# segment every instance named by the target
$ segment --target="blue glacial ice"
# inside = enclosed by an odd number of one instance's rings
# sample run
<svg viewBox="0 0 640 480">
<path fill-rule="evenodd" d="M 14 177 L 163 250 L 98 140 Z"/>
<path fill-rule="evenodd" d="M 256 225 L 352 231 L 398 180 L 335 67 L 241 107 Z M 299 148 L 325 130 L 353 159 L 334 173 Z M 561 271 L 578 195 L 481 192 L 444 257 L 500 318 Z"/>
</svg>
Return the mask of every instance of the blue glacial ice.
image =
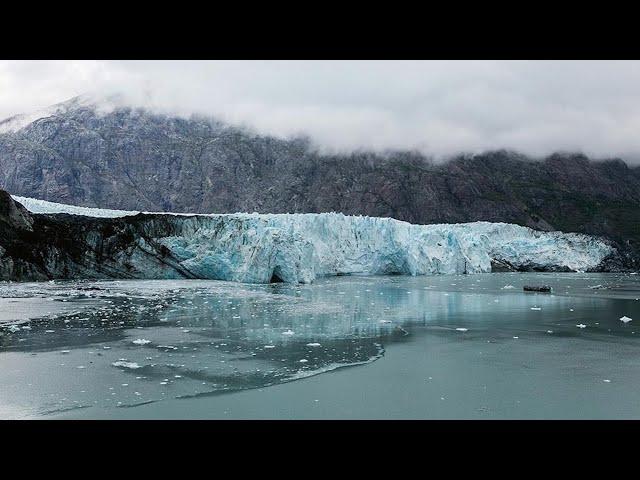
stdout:
<svg viewBox="0 0 640 480">
<path fill-rule="evenodd" d="M 307 214 L 277 214 L 237 213 L 200 215 L 186 214 L 169 214 L 174 225 L 171 236 L 152 237 L 151 241 L 168 248 L 175 268 L 149 261 L 146 253 L 154 247 L 142 238 L 138 240 L 139 250 L 127 253 L 129 262 L 137 267 L 137 278 L 180 278 L 188 271 L 190 278 L 214 279 L 252 283 L 267 283 L 273 281 L 308 283 L 321 276 L 360 274 L 375 275 L 397 274 L 412 275 L 475 273 L 492 272 L 492 261 L 506 263 L 517 269 L 562 269 L 581 271 L 596 268 L 614 249 L 601 239 L 583 234 L 538 231 L 513 224 L 482 222 L 453 224 L 416 225 L 394 219 L 345 215 L 337 213 Z M 35 213 L 63 213 L 101 217 L 119 217 L 135 215 L 141 212 L 94 209 L 53 203 L 15 196 L 13 198 Z M 145 211 L 146 221 L 152 226 L 157 214 Z"/>
</svg>

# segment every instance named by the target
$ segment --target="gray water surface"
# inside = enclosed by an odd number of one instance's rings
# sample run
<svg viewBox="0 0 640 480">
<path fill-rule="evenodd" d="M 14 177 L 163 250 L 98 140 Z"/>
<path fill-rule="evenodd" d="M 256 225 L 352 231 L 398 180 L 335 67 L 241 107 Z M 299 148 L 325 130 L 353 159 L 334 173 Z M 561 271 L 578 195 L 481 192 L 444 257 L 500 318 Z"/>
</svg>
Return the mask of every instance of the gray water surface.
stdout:
<svg viewBox="0 0 640 480">
<path fill-rule="evenodd" d="M 417 277 L 342 277 L 322 279 L 311 285 L 250 285 L 213 281 L 127 281 L 16 283 L 0 283 L 0 418 L 640 418 L 640 327 L 640 278 L 626 274 L 493 274 Z M 551 284 L 553 294 L 524 293 L 523 284 Z M 625 324 L 618 319 L 624 315 L 635 320 Z"/>
</svg>

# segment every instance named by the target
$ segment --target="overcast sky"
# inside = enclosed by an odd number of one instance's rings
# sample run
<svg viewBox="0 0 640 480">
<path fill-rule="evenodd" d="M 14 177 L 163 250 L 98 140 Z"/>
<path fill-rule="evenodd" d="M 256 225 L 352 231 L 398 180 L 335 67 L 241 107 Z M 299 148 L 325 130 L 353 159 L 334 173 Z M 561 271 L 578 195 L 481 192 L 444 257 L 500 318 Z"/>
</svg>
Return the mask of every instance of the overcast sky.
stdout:
<svg viewBox="0 0 640 480">
<path fill-rule="evenodd" d="M 0 118 L 27 112 L 63 101 L 79 94 L 123 93 L 131 103 L 169 112 L 210 114 L 232 123 L 248 125 L 261 132 L 284 136 L 304 133 L 326 148 L 344 150 L 357 148 L 382 149 L 419 149 L 427 154 L 440 157 L 461 152 L 477 152 L 489 149 L 507 148 L 538 156 L 560 150 L 580 151 L 596 157 L 621 156 L 628 159 L 640 158 L 640 62 L 622 61 L 195 61 L 0 61 Z"/>
</svg>

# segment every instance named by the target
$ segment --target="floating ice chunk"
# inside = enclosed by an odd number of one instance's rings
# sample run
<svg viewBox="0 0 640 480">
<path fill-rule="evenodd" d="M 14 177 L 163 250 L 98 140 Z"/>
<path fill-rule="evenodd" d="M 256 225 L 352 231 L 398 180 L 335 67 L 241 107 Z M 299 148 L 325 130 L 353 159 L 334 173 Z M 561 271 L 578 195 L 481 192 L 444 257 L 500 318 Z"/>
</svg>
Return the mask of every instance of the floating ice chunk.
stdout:
<svg viewBox="0 0 640 480">
<path fill-rule="evenodd" d="M 584 324 L 578 324 L 575 326 L 582 329 L 586 328 L 586 325 Z"/>
<path fill-rule="evenodd" d="M 146 339 L 137 339 L 132 342 L 133 343 L 137 345 L 145 345 L 151 343 L 151 341 Z"/>
<path fill-rule="evenodd" d="M 501 288 L 503 289 L 512 289 L 516 288 L 512 285 L 505 285 L 505 286 Z"/>
<path fill-rule="evenodd" d="M 285 335 L 290 336 L 295 334 L 296 333 L 289 329 L 287 330 L 281 334 Z"/>
<path fill-rule="evenodd" d="M 264 348 L 267 349 L 272 349 L 276 347 L 273 345 L 265 345 Z"/>
<path fill-rule="evenodd" d="M 21 328 L 16 325 L 10 325 L 8 328 L 9 332 L 14 333 L 19 332 Z"/>
<path fill-rule="evenodd" d="M 306 359 L 302 359 L 298 361 L 301 363 L 306 363 L 309 361 Z"/>
<path fill-rule="evenodd" d="M 319 343 L 312 342 L 314 343 L 307 343 L 306 346 L 313 347 L 317 347 L 321 346 L 321 344 Z"/>
<path fill-rule="evenodd" d="M 455 329 L 457 331 L 463 332 L 467 332 L 468 330 L 469 329 L 462 327 L 460 327 Z"/>
<path fill-rule="evenodd" d="M 547 330 L 547 332 L 545 333 L 551 334 L 554 332 L 551 330 Z"/>
<path fill-rule="evenodd" d="M 631 319 L 633 318 L 626 317 L 628 316 L 624 316 L 619 319 L 619 320 L 623 322 L 623 323 L 627 323 L 633 320 Z"/>
<path fill-rule="evenodd" d="M 603 382 L 607 383 L 611 383 L 611 380 L 609 379 L 603 379 Z"/>
<path fill-rule="evenodd" d="M 120 360 L 115 362 L 114 363 L 113 361 L 112 366 L 130 369 L 138 369 L 142 367 L 137 363 L 135 362 L 131 362 L 124 360 Z"/>
<path fill-rule="evenodd" d="M 541 307 L 531 307 L 531 310 L 538 311 L 542 310 L 541 309 Z"/>
</svg>

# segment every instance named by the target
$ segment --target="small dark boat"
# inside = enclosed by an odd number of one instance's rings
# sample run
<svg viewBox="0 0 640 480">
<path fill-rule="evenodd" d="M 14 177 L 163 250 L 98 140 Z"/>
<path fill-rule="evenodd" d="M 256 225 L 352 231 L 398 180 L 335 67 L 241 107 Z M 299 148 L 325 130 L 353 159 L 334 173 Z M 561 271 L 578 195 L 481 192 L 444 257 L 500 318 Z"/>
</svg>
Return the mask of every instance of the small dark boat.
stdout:
<svg viewBox="0 0 640 480">
<path fill-rule="evenodd" d="M 525 286 L 523 287 L 524 291 L 543 292 L 551 292 L 552 288 L 551 287 L 546 285 L 541 285 L 543 286 Z"/>
</svg>

